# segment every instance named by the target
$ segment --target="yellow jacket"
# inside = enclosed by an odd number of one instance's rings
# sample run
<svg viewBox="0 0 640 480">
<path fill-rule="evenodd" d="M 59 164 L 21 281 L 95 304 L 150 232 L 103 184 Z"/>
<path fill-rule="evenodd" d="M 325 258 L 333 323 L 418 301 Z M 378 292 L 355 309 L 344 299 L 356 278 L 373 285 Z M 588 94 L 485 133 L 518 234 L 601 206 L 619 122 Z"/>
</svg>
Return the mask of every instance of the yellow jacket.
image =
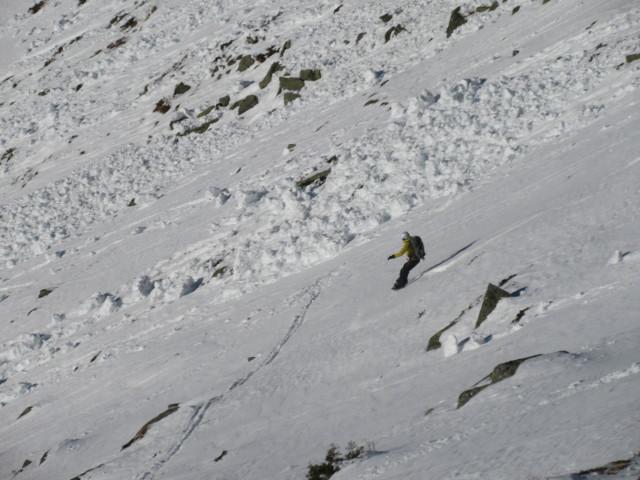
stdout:
<svg viewBox="0 0 640 480">
<path fill-rule="evenodd" d="M 391 256 L 398 258 L 396 257 L 400 257 L 406 253 L 409 258 L 417 258 L 417 256 L 414 251 L 413 247 L 411 243 L 411 239 L 410 237 L 403 240 L 403 246 L 401 250 L 397 253 Z"/>
</svg>

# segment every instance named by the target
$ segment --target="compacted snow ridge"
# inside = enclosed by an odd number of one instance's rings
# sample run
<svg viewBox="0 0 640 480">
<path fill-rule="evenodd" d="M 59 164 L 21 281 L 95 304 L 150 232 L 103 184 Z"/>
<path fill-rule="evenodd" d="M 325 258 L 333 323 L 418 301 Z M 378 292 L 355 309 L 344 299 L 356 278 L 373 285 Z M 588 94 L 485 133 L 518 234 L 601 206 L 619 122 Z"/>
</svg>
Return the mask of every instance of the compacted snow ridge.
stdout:
<svg viewBox="0 0 640 480">
<path fill-rule="evenodd" d="M 310 465 L 321 464 L 333 444 L 342 452 L 362 446 L 362 456 L 340 463 L 335 480 L 638 479 L 640 474 L 640 153 L 640 7 L 633 0 L 376 1 L 114 0 L 4 0 L 0 8 L 0 416 L 0 478 L 23 480 L 312 479 Z M 411 271 L 406 289 L 390 290 L 405 259 L 386 260 L 401 249 L 404 230 L 423 238 L 428 256 Z"/>
</svg>

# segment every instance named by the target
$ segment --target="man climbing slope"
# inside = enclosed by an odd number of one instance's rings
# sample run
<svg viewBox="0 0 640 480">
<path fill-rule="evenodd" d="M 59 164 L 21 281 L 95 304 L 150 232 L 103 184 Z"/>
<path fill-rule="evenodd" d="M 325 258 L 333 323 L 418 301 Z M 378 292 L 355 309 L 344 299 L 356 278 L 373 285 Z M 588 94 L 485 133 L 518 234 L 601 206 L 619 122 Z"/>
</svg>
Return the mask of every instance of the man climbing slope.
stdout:
<svg viewBox="0 0 640 480">
<path fill-rule="evenodd" d="M 403 247 L 399 252 L 388 257 L 388 261 L 406 254 L 408 259 L 401 269 L 400 274 L 393 287 L 393 289 L 398 289 L 403 288 L 407 284 L 409 272 L 420 262 L 420 260 L 425 258 L 425 252 L 423 243 L 419 236 L 411 236 L 408 232 L 404 232 L 402 236 L 403 242 Z"/>
</svg>

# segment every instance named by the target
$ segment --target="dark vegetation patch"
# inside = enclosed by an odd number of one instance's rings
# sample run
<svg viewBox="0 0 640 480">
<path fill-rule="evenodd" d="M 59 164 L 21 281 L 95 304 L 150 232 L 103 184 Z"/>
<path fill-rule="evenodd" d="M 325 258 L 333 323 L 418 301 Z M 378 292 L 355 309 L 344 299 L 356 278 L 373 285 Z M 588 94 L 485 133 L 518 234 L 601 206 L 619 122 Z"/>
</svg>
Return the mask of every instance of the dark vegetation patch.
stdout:
<svg viewBox="0 0 640 480">
<path fill-rule="evenodd" d="M 110 28 L 117 24 L 124 19 L 127 15 L 125 12 L 120 12 L 113 17 L 109 23 L 108 28 Z"/>
<path fill-rule="evenodd" d="M 384 23 L 388 23 L 393 17 L 393 15 L 388 13 L 385 14 L 379 17 Z"/>
<path fill-rule="evenodd" d="M 156 423 L 164 419 L 178 410 L 180 406 L 179 404 L 170 404 L 167 409 L 162 413 L 155 417 L 144 425 L 129 442 L 122 446 L 121 450 L 123 450 L 130 447 L 132 444 L 141 439 L 147 434 L 151 426 Z"/>
<path fill-rule="evenodd" d="M 334 9 L 333 14 L 337 13 L 341 10 L 344 5 L 345 4 L 341 4 L 336 8 Z"/>
<path fill-rule="evenodd" d="M 12 186 L 18 183 L 21 183 L 21 188 L 24 188 L 31 180 L 37 176 L 39 172 L 29 168 L 25 173 L 16 179 L 12 182 Z"/>
<path fill-rule="evenodd" d="M 512 11 L 512 15 L 516 14 L 520 10 L 520 6 L 515 6 L 517 7 L 514 7 Z"/>
<path fill-rule="evenodd" d="M 161 100 L 157 102 L 153 111 L 156 112 L 163 114 L 167 113 L 170 109 L 171 108 L 171 104 L 165 99 L 161 99 Z"/>
<path fill-rule="evenodd" d="M 603 466 L 590 469 L 578 472 L 578 474 L 571 475 L 572 480 L 574 477 L 578 480 L 586 480 L 587 478 L 598 477 L 601 475 L 616 475 L 631 466 L 636 460 L 640 460 L 640 451 L 631 458 L 623 460 L 619 460 L 611 462 Z"/>
<path fill-rule="evenodd" d="M 457 408 L 461 408 L 463 406 L 481 391 L 490 386 L 514 375 L 521 364 L 527 360 L 540 356 L 540 354 L 531 356 L 506 362 L 497 365 L 490 374 L 475 384 L 477 385 L 482 382 L 486 381 L 490 382 L 485 385 L 479 386 L 475 386 L 463 392 L 459 395 Z"/>
<path fill-rule="evenodd" d="M 380 101 L 377 99 L 373 99 L 369 100 L 363 105 L 366 106 L 377 103 L 378 102 Z"/>
<path fill-rule="evenodd" d="M 515 318 L 512 322 L 512 324 L 516 324 L 523 318 L 526 313 L 531 307 L 528 307 L 523 309 L 518 312 Z"/>
<path fill-rule="evenodd" d="M 60 46 L 56 51 L 51 58 L 45 61 L 44 66 L 45 67 L 49 66 L 52 63 L 56 60 L 56 57 L 64 51 L 64 46 Z"/>
<path fill-rule="evenodd" d="M 115 49 L 127 43 L 127 38 L 125 37 L 121 37 L 121 38 L 107 45 L 107 48 L 110 49 Z"/>
<path fill-rule="evenodd" d="M 46 4 L 47 3 L 46 0 L 43 0 L 39 2 L 33 5 L 33 6 L 29 8 L 28 12 L 32 14 L 35 14 L 41 10 Z"/>
<path fill-rule="evenodd" d="M 138 21 L 133 17 L 130 17 L 128 21 L 123 25 L 120 27 L 122 31 L 133 28 L 138 25 Z"/>
<path fill-rule="evenodd" d="M 347 450 L 345 456 L 341 453 L 337 445 L 331 444 L 325 456 L 324 462 L 316 464 L 309 464 L 306 479 L 309 480 L 327 480 L 341 469 L 342 465 L 364 457 L 365 448 L 356 444 L 354 441 L 347 444 Z"/>
<path fill-rule="evenodd" d="M 137 204 L 135 200 L 135 198 L 132 198 L 128 204 L 126 205 L 129 207 L 133 207 L 137 205 Z"/>
<path fill-rule="evenodd" d="M 358 34 L 356 38 L 356 44 L 358 44 L 366 34 L 366 32 L 362 32 Z"/>
<path fill-rule="evenodd" d="M 40 465 L 45 462 L 48 456 L 49 452 L 50 451 L 46 451 L 42 456 L 39 463 Z"/>
<path fill-rule="evenodd" d="M 228 451 L 227 450 L 223 450 L 219 456 L 214 459 L 214 462 L 218 462 L 222 460 L 228 453 Z"/>
<path fill-rule="evenodd" d="M 13 157 L 16 151 L 16 147 L 13 147 L 8 149 L 4 152 L 0 158 L 0 165 L 1 165 L 6 162 L 9 162 Z"/>
</svg>

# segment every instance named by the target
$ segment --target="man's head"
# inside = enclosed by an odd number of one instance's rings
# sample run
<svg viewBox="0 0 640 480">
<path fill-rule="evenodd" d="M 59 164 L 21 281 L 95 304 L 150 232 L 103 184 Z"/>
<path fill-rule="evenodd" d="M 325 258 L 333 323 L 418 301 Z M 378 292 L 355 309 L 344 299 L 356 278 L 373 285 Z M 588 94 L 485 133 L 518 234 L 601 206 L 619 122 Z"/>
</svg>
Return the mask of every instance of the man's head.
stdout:
<svg viewBox="0 0 640 480">
<path fill-rule="evenodd" d="M 409 233 L 405 231 L 402 236 L 402 239 L 405 240 L 409 238 L 410 236 L 410 234 Z"/>
</svg>

